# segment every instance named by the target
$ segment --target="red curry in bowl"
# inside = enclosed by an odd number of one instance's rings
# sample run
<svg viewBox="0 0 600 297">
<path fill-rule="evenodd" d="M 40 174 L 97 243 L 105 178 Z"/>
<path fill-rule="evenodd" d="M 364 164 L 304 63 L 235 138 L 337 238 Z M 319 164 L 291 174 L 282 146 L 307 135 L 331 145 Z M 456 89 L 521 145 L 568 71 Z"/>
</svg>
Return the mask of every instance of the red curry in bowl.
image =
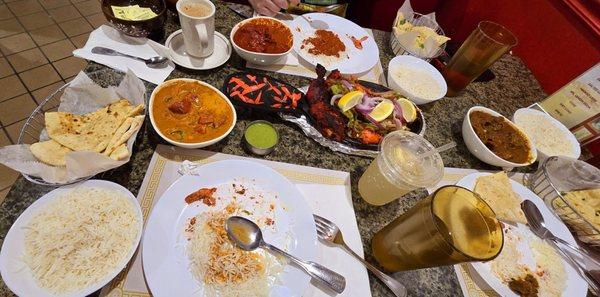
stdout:
<svg viewBox="0 0 600 297">
<path fill-rule="evenodd" d="M 291 49 L 293 42 L 292 32 L 287 26 L 280 22 L 273 19 L 265 18 L 254 18 L 241 24 L 233 36 L 233 40 L 236 45 L 245 50 L 256 53 L 277 54 L 284 53 Z"/>
</svg>

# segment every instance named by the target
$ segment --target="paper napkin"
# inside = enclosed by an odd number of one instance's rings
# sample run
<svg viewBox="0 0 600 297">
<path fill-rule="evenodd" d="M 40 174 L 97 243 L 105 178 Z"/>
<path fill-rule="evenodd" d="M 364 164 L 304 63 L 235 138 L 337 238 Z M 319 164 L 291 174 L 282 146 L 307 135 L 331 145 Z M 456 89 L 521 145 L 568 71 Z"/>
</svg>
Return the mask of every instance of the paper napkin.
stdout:
<svg viewBox="0 0 600 297">
<path fill-rule="evenodd" d="M 158 43 L 148 39 L 128 36 L 107 25 L 103 25 L 91 33 L 88 40 L 83 48 L 74 50 L 73 54 L 78 57 L 94 61 L 125 73 L 128 69 L 134 72 L 137 77 L 155 84 L 159 84 L 163 82 L 175 68 L 174 64 L 171 61 L 166 67 L 157 69 L 148 67 L 144 62 L 130 58 L 118 56 L 110 56 L 91 53 L 91 49 L 96 46 L 102 46 L 127 54 L 143 58 L 148 58 L 159 55 L 168 57 L 168 48 Z"/>
</svg>

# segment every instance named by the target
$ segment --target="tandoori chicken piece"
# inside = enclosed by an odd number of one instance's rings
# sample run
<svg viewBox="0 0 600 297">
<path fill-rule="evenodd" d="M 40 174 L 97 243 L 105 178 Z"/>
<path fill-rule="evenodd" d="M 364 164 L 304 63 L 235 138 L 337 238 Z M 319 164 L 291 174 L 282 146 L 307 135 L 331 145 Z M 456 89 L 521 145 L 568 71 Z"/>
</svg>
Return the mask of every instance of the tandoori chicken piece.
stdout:
<svg viewBox="0 0 600 297">
<path fill-rule="evenodd" d="M 312 82 L 311 83 L 307 92 L 307 100 L 309 104 L 309 112 L 316 122 L 317 128 L 325 137 L 339 141 L 343 141 L 347 125 L 347 118 L 336 108 L 330 105 L 329 100 L 331 97 L 330 91 L 326 84 L 324 79 L 326 70 L 323 66 L 319 64 L 316 69 L 318 75 L 317 79 Z"/>
</svg>

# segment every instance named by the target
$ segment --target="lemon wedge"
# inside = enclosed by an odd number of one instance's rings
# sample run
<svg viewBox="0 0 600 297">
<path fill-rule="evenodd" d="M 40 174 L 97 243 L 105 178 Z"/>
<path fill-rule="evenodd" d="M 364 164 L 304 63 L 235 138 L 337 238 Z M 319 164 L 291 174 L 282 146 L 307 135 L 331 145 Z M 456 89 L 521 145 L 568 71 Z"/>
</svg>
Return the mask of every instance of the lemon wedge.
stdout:
<svg viewBox="0 0 600 297">
<path fill-rule="evenodd" d="M 364 95 L 365 94 L 359 91 L 352 91 L 342 96 L 338 102 L 338 107 L 343 111 L 341 112 L 345 112 L 362 102 L 362 99 Z"/>
<path fill-rule="evenodd" d="M 410 101 L 404 98 L 398 98 L 397 101 L 399 104 L 402 110 L 402 115 L 404 118 L 406 122 L 412 122 L 416 120 L 417 116 L 417 111 L 415 105 Z"/>
<path fill-rule="evenodd" d="M 391 115 L 394 109 L 394 104 L 389 100 L 384 100 L 377 105 L 375 107 L 369 114 L 375 121 L 380 122 L 386 119 L 387 117 Z"/>
</svg>

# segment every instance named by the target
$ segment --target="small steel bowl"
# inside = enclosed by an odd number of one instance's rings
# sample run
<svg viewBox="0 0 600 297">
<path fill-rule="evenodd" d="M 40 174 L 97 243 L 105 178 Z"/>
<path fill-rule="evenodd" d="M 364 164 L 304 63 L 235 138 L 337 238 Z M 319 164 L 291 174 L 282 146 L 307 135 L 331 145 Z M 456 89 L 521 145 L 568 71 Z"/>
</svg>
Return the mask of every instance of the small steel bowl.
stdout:
<svg viewBox="0 0 600 297">
<path fill-rule="evenodd" d="M 270 154 L 278 144 L 280 140 L 279 134 L 277 130 L 273 124 L 267 121 L 263 120 L 257 120 L 252 122 L 251 122 L 247 125 L 243 135 L 242 140 L 246 148 L 252 153 L 258 155 L 264 156 Z M 276 143 L 272 146 L 268 148 L 259 148 L 252 145 L 247 141 L 246 136 L 246 130 L 251 126 L 257 123 L 263 123 L 268 125 L 272 127 L 277 135 L 277 139 Z"/>
</svg>

